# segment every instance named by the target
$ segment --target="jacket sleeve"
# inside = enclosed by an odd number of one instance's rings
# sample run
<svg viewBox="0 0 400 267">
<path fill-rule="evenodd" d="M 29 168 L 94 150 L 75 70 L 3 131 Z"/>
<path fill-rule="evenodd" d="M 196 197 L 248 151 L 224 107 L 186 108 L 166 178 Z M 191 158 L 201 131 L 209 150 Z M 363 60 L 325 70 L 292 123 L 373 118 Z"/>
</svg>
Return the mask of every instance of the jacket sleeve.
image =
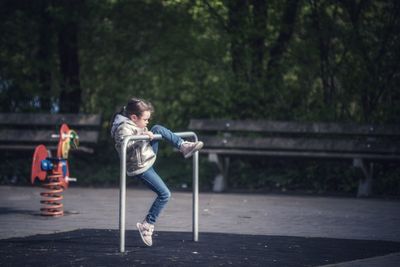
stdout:
<svg viewBox="0 0 400 267">
<path fill-rule="evenodd" d="M 122 146 L 124 138 L 128 136 L 138 135 L 138 131 L 135 129 L 124 124 L 123 124 L 117 128 L 114 138 L 115 144 L 116 149 L 120 152 L 120 150 Z M 134 149 L 136 149 L 136 147 L 140 146 L 140 142 L 143 142 L 141 141 L 137 141 L 131 140 L 130 142 L 129 140 L 127 147 L 127 151 Z"/>
</svg>

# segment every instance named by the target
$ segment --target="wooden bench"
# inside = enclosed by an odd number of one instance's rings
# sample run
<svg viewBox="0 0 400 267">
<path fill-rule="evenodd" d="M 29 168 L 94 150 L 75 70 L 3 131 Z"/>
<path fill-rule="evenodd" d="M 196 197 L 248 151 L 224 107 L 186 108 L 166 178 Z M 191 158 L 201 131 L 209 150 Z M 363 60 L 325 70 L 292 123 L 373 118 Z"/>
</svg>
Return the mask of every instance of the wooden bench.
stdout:
<svg viewBox="0 0 400 267">
<path fill-rule="evenodd" d="M 373 163 L 377 161 L 400 161 L 400 125 L 362 125 L 350 123 L 293 122 L 258 120 L 237 121 L 220 119 L 191 119 L 189 129 L 199 132 L 199 138 L 206 144 L 201 152 L 209 154 L 209 160 L 216 163 L 220 172 L 214 180 L 214 191 L 220 191 L 224 190 L 229 167 L 230 157 L 246 155 L 279 157 L 348 159 L 352 161 L 354 167 L 361 168 L 365 178 L 360 180 L 357 196 L 368 196 L 371 192 L 371 184 L 373 177 Z"/>
<path fill-rule="evenodd" d="M 31 150 L 32 152 L 37 145 L 44 144 L 49 150 L 55 150 L 58 142 L 58 138 L 52 138 L 52 134 L 59 134 L 59 130 L 62 123 L 66 123 L 69 127 L 77 132 L 79 136 L 79 146 L 78 151 L 93 153 L 93 145 L 98 142 L 101 123 L 101 116 L 96 114 L 54 114 L 32 113 L 0 113 L 0 150 L 15 151 Z"/>
</svg>

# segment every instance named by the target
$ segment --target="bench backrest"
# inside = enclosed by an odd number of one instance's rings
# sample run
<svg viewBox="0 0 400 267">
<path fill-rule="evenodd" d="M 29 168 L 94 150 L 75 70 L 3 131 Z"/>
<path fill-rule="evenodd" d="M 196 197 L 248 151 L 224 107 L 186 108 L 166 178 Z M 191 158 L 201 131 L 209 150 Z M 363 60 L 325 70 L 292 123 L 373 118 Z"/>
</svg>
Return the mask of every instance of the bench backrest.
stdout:
<svg viewBox="0 0 400 267">
<path fill-rule="evenodd" d="M 300 156 L 302 152 L 305 155 L 321 155 L 339 157 L 352 157 L 356 156 L 386 159 L 391 158 L 400 159 L 400 126 L 396 125 L 377 125 L 346 123 L 297 122 L 260 120 L 241 120 L 237 121 L 220 119 L 191 119 L 189 129 L 199 132 L 199 137 L 205 141 L 205 149 L 219 149 L 226 152 L 226 149 L 235 149 L 239 151 L 248 150 L 258 151 L 263 150 L 268 150 L 277 154 L 289 153 L 297 152 L 292 155 Z"/>
<path fill-rule="evenodd" d="M 28 150 L 33 149 L 36 145 L 41 144 L 49 145 L 49 149 L 53 149 L 57 146 L 58 140 L 57 138 L 51 138 L 52 134 L 59 134 L 59 130 L 62 123 L 66 123 L 69 127 L 77 132 L 79 136 L 81 150 L 85 150 L 85 148 L 98 142 L 101 123 L 101 115 L 95 114 L 54 114 L 32 113 L 0 113 L 0 149 L 7 150 Z"/>
</svg>

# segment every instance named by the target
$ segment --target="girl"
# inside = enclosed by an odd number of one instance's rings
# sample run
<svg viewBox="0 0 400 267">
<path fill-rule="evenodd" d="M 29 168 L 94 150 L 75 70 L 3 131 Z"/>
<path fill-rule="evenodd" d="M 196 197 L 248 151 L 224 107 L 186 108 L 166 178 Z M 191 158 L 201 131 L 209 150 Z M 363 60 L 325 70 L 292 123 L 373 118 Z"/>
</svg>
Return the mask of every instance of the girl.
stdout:
<svg viewBox="0 0 400 267">
<path fill-rule="evenodd" d="M 154 110 L 151 104 L 144 100 L 136 98 L 132 98 L 122 110 L 114 115 L 112 121 L 111 135 L 115 142 L 115 147 L 119 154 L 124 137 L 132 135 L 145 135 L 149 136 L 150 141 L 132 141 L 128 143 L 127 152 L 127 175 L 140 179 L 145 184 L 158 195 L 149 210 L 147 215 L 142 223 L 138 222 L 137 227 L 144 243 L 148 246 L 152 246 L 152 234 L 154 230 L 154 225 L 161 212 L 170 198 L 171 194 L 166 185 L 153 168 L 158 150 L 158 141 L 153 140 L 155 134 L 159 134 L 173 146 L 181 151 L 184 157 L 188 158 L 203 147 L 203 142 L 189 142 L 185 141 L 163 126 L 157 125 L 153 126 L 149 132 L 147 128 L 151 115 Z"/>
</svg>

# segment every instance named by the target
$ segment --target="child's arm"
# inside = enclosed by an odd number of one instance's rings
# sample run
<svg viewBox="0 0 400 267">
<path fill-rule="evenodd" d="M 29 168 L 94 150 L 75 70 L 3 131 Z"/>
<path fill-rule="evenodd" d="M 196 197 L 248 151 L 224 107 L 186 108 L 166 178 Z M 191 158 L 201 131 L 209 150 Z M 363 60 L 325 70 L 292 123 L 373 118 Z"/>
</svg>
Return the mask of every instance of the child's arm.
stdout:
<svg viewBox="0 0 400 267">
<path fill-rule="evenodd" d="M 154 135 L 151 131 L 147 131 L 142 134 L 147 135 L 148 135 L 150 139 L 150 140 L 154 139 Z"/>
<path fill-rule="evenodd" d="M 115 141 L 115 145 L 118 151 L 119 151 L 122 145 L 124 138 L 129 136 L 136 135 L 138 134 L 136 130 L 133 130 L 127 127 L 121 126 L 116 131 L 114 139 Z M 134 149 L 139 146 L 142 141 L 138 141 L 130 140 L 127 145 L 127 150 Z"/>
</svg>

